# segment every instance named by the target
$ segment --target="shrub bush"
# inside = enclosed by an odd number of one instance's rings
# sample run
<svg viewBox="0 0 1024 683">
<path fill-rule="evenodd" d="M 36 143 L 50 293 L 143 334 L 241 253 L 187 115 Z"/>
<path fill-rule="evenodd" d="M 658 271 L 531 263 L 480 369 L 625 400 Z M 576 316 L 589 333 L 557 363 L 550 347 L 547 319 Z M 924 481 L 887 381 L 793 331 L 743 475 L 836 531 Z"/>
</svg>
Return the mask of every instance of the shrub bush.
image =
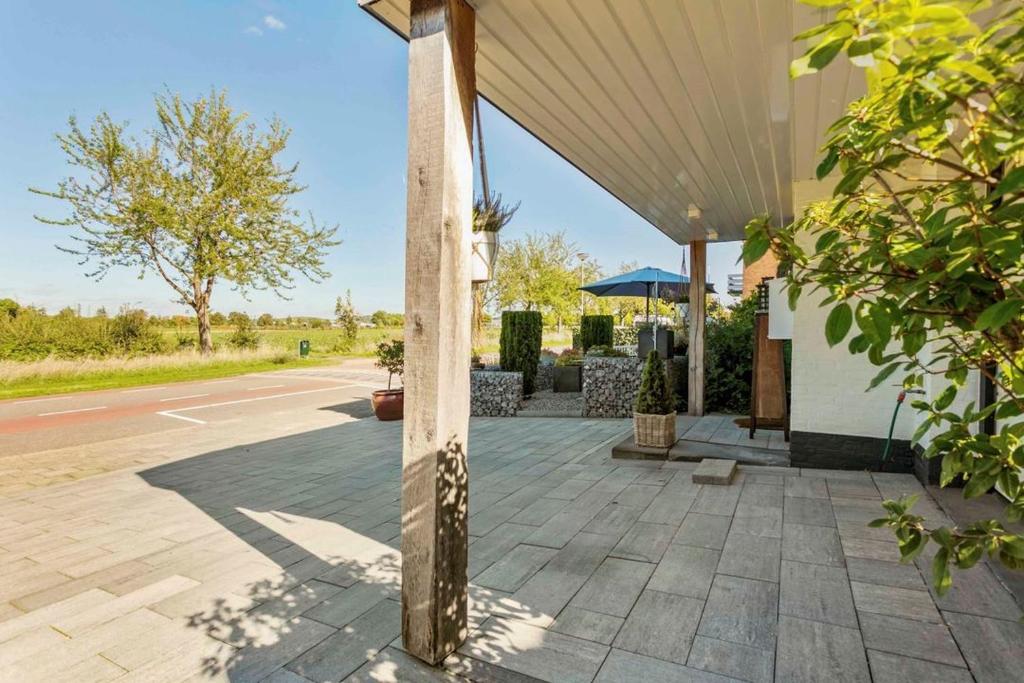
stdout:
<svg viewBox="0 0 1024 683">
<path fill-rule="evenodd" d="M 756 296 L 751 296 L 730 307 L 727 314 L 709 318 L 706 330 L 705 383 L 705 404 L 707 410 L 738 413 L 749 413 L 752 375 L 753 337 L 753 324 L 756 307 Z"/>
<path fill-rule="evenodd" d="M 163 335 L 154 326 L 146 312 L 142 310 L 130 310 L 126 308 L 120 311 L 110 323 L 110 339 L 118 352 L 125 355 L 140 355 L 162 353 L 167 352 L 167 343 Z"/>
<path fill-rule="evenodd" d="M 649 414 L 666 415 L 674 411 L 674 403 L 668 385 L 665 366 L 658 352 L 652 349 L 645 361 L 639 390 L 637 396 L 635 407 L 636 412 L 642 414 Z"/>
<path fill-rule="evenodd" d="M 251 320 L 247 316 L 243 319 L 241 318 L 237 319 L 235 330 L 228 339 L 228 343 L 234 348 L 239 349 L 254 349 L 258 348 L 260 341 L 260 337 L 255 328 Z"/>
<path fill-rule="evenodd" d="M 638 344 L 638 330 L 633 324 L 626 326 L 620 326 L 614 327 L 613 334 L 613 346 L 634 346 Z"/>
<path fill-rule="evenodd" d="M 591 346 L 610 346 L 614 344 L 614 317 L 610 315 L 585 315 L 581 317 L 580 343 L 585 353 Z"/>
<path fill-rule="evenodd" d="M 523 372 L 523 390 L 525 395 L 531 395 L 535 389 L 535 379 L 540 356 L 543 329 L 542 316 L 539 311 L 505 311 L 502 315 L 502 325 L 499 346 L 500 365 L 503 370 Z"/>
</svg>

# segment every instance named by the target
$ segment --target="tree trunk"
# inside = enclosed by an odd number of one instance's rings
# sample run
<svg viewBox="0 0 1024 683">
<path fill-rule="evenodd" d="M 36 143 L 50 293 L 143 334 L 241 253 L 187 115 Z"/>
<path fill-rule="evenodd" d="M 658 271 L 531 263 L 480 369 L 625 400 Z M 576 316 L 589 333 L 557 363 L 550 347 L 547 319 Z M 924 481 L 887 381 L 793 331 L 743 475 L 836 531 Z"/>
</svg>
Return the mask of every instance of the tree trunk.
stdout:
<svg viewBox="0 0 1024 683">
<path fill-rule="evenodd" d="M 472 283 L 472 298 L 473 302 L 472 313 L 472 338 L 471 345 L 473 353 L 479 353 L 483 346 L 482 324 L 483 304 L 483 286 L 478 283 Z"/>
<path fill-rule="evenodd" d="M 213 352 L 213 347 L 211 327 L 209 319 L 209 307 L 207 302 L 202 302 L 195 307 L 197 317 L 199 336 L 199 344 L 201 353 L 205 355 Z"/>
</svg>

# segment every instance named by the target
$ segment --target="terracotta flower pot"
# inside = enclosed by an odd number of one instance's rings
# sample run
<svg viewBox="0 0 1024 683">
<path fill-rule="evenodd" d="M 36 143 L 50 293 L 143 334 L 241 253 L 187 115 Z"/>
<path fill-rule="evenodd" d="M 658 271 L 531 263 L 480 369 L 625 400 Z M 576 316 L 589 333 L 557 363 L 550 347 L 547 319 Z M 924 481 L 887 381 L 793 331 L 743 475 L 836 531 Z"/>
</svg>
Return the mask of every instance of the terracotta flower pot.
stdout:
<svg viewBox="0 0 1024 683">
<path fill-rule="evenodd" d="M 392 389 L 388 390 L 377 390 L 372 393 L 372 404 L 374 413 L 378 420 L 385 421 L 402 420 L 404 412 L 404 389 Z"/>
</svg>

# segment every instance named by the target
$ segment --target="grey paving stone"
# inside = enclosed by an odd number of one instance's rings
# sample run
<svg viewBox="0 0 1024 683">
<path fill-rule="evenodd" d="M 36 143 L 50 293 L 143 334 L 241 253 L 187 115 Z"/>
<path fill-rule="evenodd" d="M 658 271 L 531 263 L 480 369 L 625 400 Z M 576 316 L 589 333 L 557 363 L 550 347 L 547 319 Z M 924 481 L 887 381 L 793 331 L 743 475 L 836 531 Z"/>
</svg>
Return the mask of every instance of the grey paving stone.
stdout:
<svg viewBox="0 0 1024 683">
<path fill-rule="evenodd" d="M 285 668 L 314 681 L 325 681 L 340 680 L 362 667 L 365 662 L 386 647 L 401 632 L 401 608 L 398 602 L 386 600 L 381 602 L 347 626 L 292 661 Z"/>
<path fill-rule="evenodd" d="M 934 624 L 888 616 L 861 612 L 859 620 L 865 647 L 871 649 L 907 656 L 953 666 L 967 667 L 947 627 L 943 624 Z"/>
<path fill-rule="evenodd" d="M 621 537 L 638 521 L 642 511 L 637 508 L 610 503 L 606 506 L 584 527 L 584 531 Z"/>
<path fill-rule="evenodd" d="M 344 683 L 389 683 L 459 683 L 460 679 L 443 669 L 430 666 L 413 656 L 396 647 L 387 647 L 350 676 L 344 679 Z M 301 683 L 298 679 L 295 683 Z"/>
<path fill-rule="evenodd" d="M 910 682 L 945 683 L 973 683 L 974 679 L 966 669 L 891 654 L 868 649 L 868 655 L 874 683 L 903 683 Z"/>
<path fill-rule="evenodd" d="M 719 574 L 727 574 L 733 576 L 777 582 L 779 578 L 779 564 L 781 556 L 781 539 L 752 536 L 746 534 L 730 532 L 721 556 L 717 570 Z"/>
<path fill-rule="evenodd" d="M 920 573 L 915 565 L 853 557 L 846 558 L 847 572 L 851 581 L 911 589 L 926 590 L 926 586 Z"/>
<path fill-rule="evenodd" d="M 622 538 L 613 550 L 611 554 L 616 557 L 654 563 L 659 561 L 670 543 L 676 531 L 675 527 L 668 525 L 637 522 Z"/>
<path fill-rule="evenodd" d="M 685 664 L 692 640 L 700 619 L 703 601 L 672 594 L 644 590 L 614 641 L 614 647 L 636 653 Z"/>
<path fill-rule="evenodd" d="M 556 554 L 557 550 L 543 547 L 520 544 L 513 549 L 510 553 L 480 574 L 474 579 L 474 583 L 481 586 L 511 593 L 517 590 L 534 574 L 539 570 Z"/>
<path fill-rule="evenodd" d="M 236 680 L 259 680 L 282 668 L 295 658 L 334 634 L 336 630 L 309 619 L 299 617 L 280 624 L 278 628 L 277 640 L 272 647 L 267 647 L 265 643 L 255 643 L 239 650 L 231 659 L 231 676 Z"/>
<path fill-rule="evenodd" d="M 520 524 L 504 523 L 488 534 L 473 541 L 469 547 L 469 559 L 468 576 L 472 579 L 491 565 L 502 558 L 520 543 L 537 530 L 536 527 Z"/>
<path fill-rule="evenodd" d="M 825 480 L 817 478 L 799 477 L 785 477 L 785 496 L 825 499 L 829 498 L 827 485 Z"/>
<path fill-rule="evenodd" d="M 564 681 L 568 683 L 589 683 L 597 673 L 608 652 L 609 647 L 594 642 L 550 631 L 517 620 L 494 617 L 488 620 L 457 649 L 459 653 L 546 681 Z"/>
<path fill-rule="evenodd" d="M 880 501 L 881 497 L 877 489 L 872 481 L 857 481 L 837 480 L 829 477 L 828 484 L 830 496 L 836 497 L 857 498 L 864 498 L 876 501 Z"/>
<path fill-rule="evenodd" d="M 735 683 L 735 679 L 646 656 L 620 650 L 613 648 L 604 663 L 594 683 L 620 683 L 628 681 L 634 681 L 646 683 Z"/>
<path fill-rule="evenodd" d="M 549 630 L 600 643 L 610 645 L 626 619 L 584 609 L 569 606 L 564 608 L 549 628 Z"/>
<path fill-rule="evenodd" d="M 881 586 L 853 581 L 851 586 L 857 611 L 900 617 L 914 620 L 941 623 L 942 619 L 929 594 L 925 592 L 888 586 Z"/>
<path fill-rule="evenodd" d="M 700 636 L 696 636 L 693 642 L 688 660 L 688 666 L 753 683 L 772 683 L 774 674 L 774 650 L 765 650 Z"/>
<path fill-rule="evenodd" d="M 629 613 L 655 568 L 655 564 L 608 557 L 596 570 L 570 602 L 569 605 L 619 617 L 626 617 Z"/>
<path fill-rule="evenodd" d="M 700 635 L 764 649 L 773 649 L 775 645 L 778 599 L 778 585 L 774 583 L 734 577 L 719 574 L 715 578 L 697 631 Z"/>
<path fill-rule="evenodd" d="M 850 539 L 863 539 L 881 541 L 891 541 L 894 537 L 893 531 L 889 528 L 883 527 L 876 528 L 870 527 L 868 522 L 864 521 L 854 521 L 839 519 L 837 523 L 838 530 L 841 538 Z"/>
<path fill-rule="evenodd" d="M 786 523 L 783 528 L 782 541 L 782 555 L 783 559 L 816 564 L 821 564 L 840 567 L 845 566 L 845 560 L 839 536 L 834 528 L 810 525 Z"/>
<path fill-rule="evenodd" d="M 952 586 L 946 595 L 934 597 L 937 606 L 944 611 L 950 611 L 1015 621 L 1022 617 L 1022 612 L 1008 592 L 999 582 L 985 563 L 980 563 L 968 570 L 960 570 L 955 572 Z"/>
<path fill-rule="evenodd" d="M 777 514 L 768 513 L 765 509 L 761 509 L 761 514 L 740 515 L 744 505 L 741 501 L 737 508 L 737 514 L 734 518 L 729 532 L 771 538 L 781 539 L 783 527 L 781 509 L 776 507 Z M 757 510 L 756 506 L 752 506 L 750 510 Z"/>
<path fill-rule="evenodd" d="M 616 537 L 583 532 L 577 535 L 549 561 L 547 565 L 524 584 L 513 596 L 515 603 L 520 606 L 504 614 L 543 626 L 548 626 L 604 560 L 616 542 Z"/>
<path fill-rule="evenodd" d="M 841 567 L 801 563 L 783 560 L 781 573 L 779 610 L 781 614 L 853 628 L 858 628 L 858 620 L 845 570 Z"/>
<path fill-rule="evenodd" d="M 690 508 L 691 512 L 732 517 L 739 499 L 740 487 L 703 486 Z"/>
<path fill-rule="evenodd" d="M 728 486 L 737 472 L 737 462 L 733 460 L 705 458 L 698 465 L 691 475 L 692 482 L 696 484 L 709 485 L 719 485 Z"/>
<path fill-rule="evenodd" d="M 900 558 L 898 543 L 894 540 L 873 540 L 857 538 L 841 538 L 844 554 L 847 559 L 858 558 L 892 562 L 898 562 Z"/>
<path fill-rule="evenodd" d="M 870 683 L 871 678 L 865 653 L 858 630 L 781 615 L 779 621 L 778 647 L 776 655 L 776 680 L 791 683 Z"/>
<path fill-rule="evenodd" d="M 396 587 L 390 584 L 377 584 L 360 582 L 326 599 L 304 612 L 302 616 L 339 628 L 358 618 L 388 598 L 398 598 L 398 592 Z"/>
<path fill-rule="evenodd" d="M 1019 681 L 1024 667 L 1024 625 L 1018 622 L 944 611 L 943 615 L 952 632 L 972 672 L 979 682 Z"/>
<path fill-rule="evenodd" d="M 697 496 L 698 491 L 696 487 L 685 489 L 670 486 L 666 486 L 654 499 L 641 516 L 639 521 L 677 526 L 682 522 Z"/>
<path fill-rule="evenodd" d="M 754 482 L 751 474 L 746 476 L 739 500 L 739 505 L 748 508 L 783 508 L 784 490 L 781 485 L 772 484 L 762 484 Z M 783 480 L 779 479 L 780 484 Z"/>
<path fill-rule="evenodd" d="M 478 659 L 460 653 L 456 651 L 448 656 L 443 663 L 444 669 L 459 676 L 459 680 L 480 681 L 486 681 L 490 683 L 547 683 L 540 679 L 530 676 Z M 401 683 L 399 680 L 394 683 Z"/>
<path fill-rule="evenodd" d="M 708 594 L 719 562 L 720 552 L 706 548 L 678 545 L 670 545 L 651 577 L 647 587 L 652 590 L 705 600 Z"/>
<path fill-rule="evenodd" d="M 545 494 L 543 497 L 567 500 L 573 500 L 589 488 L 594 485 L 594 481 L 582 479 L 568 479 L 558 486 Z"/>
<path fill-rule="evenodd" d="M 555 514 L 562 510 L 569 502 L 565 500 L 550 498 L 540 498 L 531 502 L 517 514 L 508 521 L 515 524 L 534 526 L 541 526 Z"/>
<path fill-rule="evenodd" d="M 672 540 L 672 544 L 678 544 L 719 550 L 723 549 L 725 541 L 730 529 L 732 518 L 715 515 L 709 515 L 690 511 L 686 516 Z"/>
<path fill-rule="evenodd" d="M 788 523 L 834 527 L 836 523 L 831 501 L 824 499 L 796 497 L 785 497 L 784 508 L 784 522 Z"/>
<path fill-rule="evenodd" d="M 634 507 L 644 511 L 647 507 L 662 490 L 661 486 L 648 485 L 633 483 L 628 486 L 615 497 L 612 502 L 622 506 Z"/>
<path fill-rule="evenodd" d="M 879 501 L 859 498 L 847 498 L 832 496 L 831 501 L 833 512 L 837 520 L 866 523 L 884 516 L 885 512 Z"/>
</svg>

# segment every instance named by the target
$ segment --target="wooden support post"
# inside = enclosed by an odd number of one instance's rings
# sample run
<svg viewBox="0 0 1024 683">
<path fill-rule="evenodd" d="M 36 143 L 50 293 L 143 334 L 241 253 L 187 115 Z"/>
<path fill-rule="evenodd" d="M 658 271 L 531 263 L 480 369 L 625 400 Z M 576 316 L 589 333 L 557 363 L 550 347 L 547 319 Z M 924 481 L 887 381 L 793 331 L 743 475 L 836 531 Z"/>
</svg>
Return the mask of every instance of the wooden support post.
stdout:
<svg viewBox="0 0 1024 683">
<path fill-rule="evenodd" d="M 475 12 L 464 0 L 412 0 L 409 52 L 409 122 L 405 313 L 405 406 L 402 471 L 402 633 L 405 650 L 434 665 L 458 647 L 467 636 L 468 476 L 466 464 L 469 406 L 471 299 L 472 112 L 475 93 Z"/>
<path fill-rule="evenodd" d="M 690 246 L 689 326 L 688 371 L 688 414 L 692 416 L 700 416 L 704 414 L 704 381 L 706 309 L 706 241 L 691 241 Z"/>
</svg>

